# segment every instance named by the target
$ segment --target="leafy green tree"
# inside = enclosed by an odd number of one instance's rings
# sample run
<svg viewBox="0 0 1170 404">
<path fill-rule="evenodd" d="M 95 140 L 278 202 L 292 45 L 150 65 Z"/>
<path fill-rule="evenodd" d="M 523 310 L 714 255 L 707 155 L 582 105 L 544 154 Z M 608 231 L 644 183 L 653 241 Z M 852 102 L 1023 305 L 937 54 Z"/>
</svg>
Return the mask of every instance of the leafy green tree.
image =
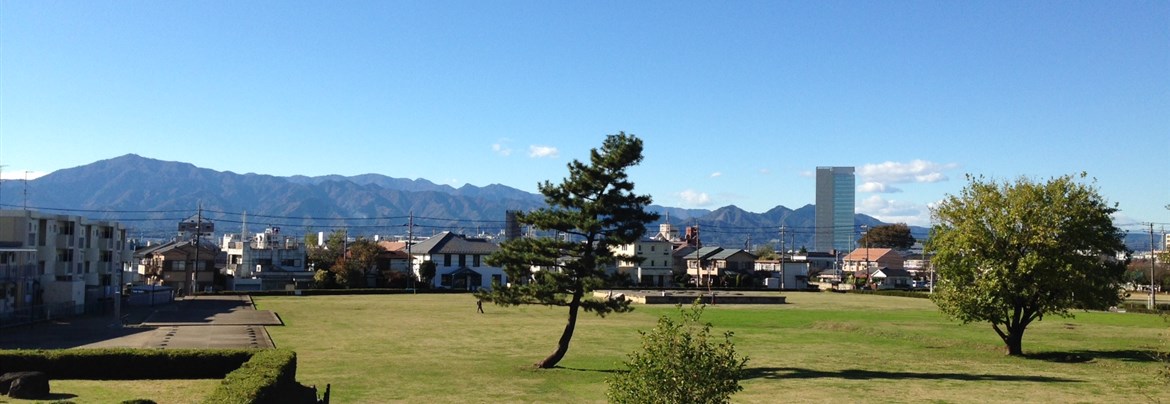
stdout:
<svg viewBox="0 0 1170 404">
<path fill-rule="evenodd" d="M 307 261 L 315 270 L 330 270 L 333 266 L 341 258 L 346 245 L 347 235 L 346 231 L 340 229 L 332 232 L 328 235 L 324 244 L 319 246 L 316 240 L 316 236 L 306 237 L 306 241 L 314 241 L 307 244 Z"/>
<path fill-rule="evenodd" d="M 432 261 L 424 261 L 419 264 L 419 277 L 422 288 L 428 289 L 432 286 L 432 282 L 437 272 L 437 265 Z"/>
<path fill-rule="evenodd" d="M 1121 298 L 1118 292 L 1125 275 L 1125 263 L 1114 259 L 1118 253 L 1126 251 L 1121 230 L 1114 226 L 1111 216 L 1117 209 L 1108 205 L 1094 186 L 1078 183 L 1073 176 L 1061 176 L 1040 184 L 1021 177 L 1013 183 L 996 183 L 969 176 L 969 185 L 957 196 L 948 196 L 932 212 L 935 222 L 927 249 L 935 254 L 933 260 L 939 279 L 932 298 L 943 312 L 966 323 L 988 321 L 1004 342 L 1008 355 L 1022 355 L 1022 339 L 1027 326 L 1045 315 L 1070 316 L 1069 309 L 1102 309 L 1118 304 Z"/>
<path fill-rule="evenodd" d="M 538 186 L 548 207 L 517 215 L 517 221 L 544 230 L 554 230 L 571 238 L 519 238 L 502 243 L 501 248 L 486 259 L 489 265 L 502 267 L 513 281 L 508 285 L 493 284 L 490 290 L 476 293 L 479 298 L 504 306 L 526 304 L 568 307 L 568 321 L 554 351 L 535 365 L 540 368 L 552 368 L 562 359 L 569 347 L 580 308 L 603 317 L 609 313 L 630 311 L 629 301 L 624 299 L 586 299 L 587 294 L 605 282 L 605 268 L 619 259 L 636 262 L 637 257 L 614 254 L 609 247 L 631 243 L 645 234 L 647 224 L 657 219 L 659 215 L 644 210 L 651 202 L 651 197 L 632 193 L 634 185 L 628 178 L 626 170 L 642 161 L 643 142 L 635 136 L 621 133 L 607 136 L 601 148 L 591 150 L 589 164 L 575 160 L 568 164 L 569 176 L 556 186 L 546 180 Z M 532 268 L 543 268 L 534 273 Z"/>
<path fill-rule="evenodd" d="M 624 365 L 628 368 L 628 372 L 617 374 L 607 380 L 609 386 L 607 397 L 612 403 L 728 403 L 731 395 L 743 389 L 738 383 L 742 377 L 748 358 L 737 355 L 731 339 L 733 334 L 730 330 L 724 333 L 722 342 L 717 342 L 711 335 L 712 324 L 699 322 L 705 306 L 696 301 L 688 311 L 677 305 L 681 318 L 677 321 L 666 315 L 660 317 L 655 329 L 648 332 L 638 331 L 642 336 L 642 349 L 630 354 Z"/>
<path fill-rule="evenodd" d="M 761 244 L 756 247 L 752 254 L 756 255 L 758 259 L 763 260 L 775 260 L 779 259 L 779 254 L 775 250 L 773 246 L 769 244 Z"/>
<path fill-rule="evenodd" d="M 873 248 L 883 248 L 906 249 L 912 247 L 917 240 L 912 235 L 909 226 L 903 222 L 897 224 L 877 226 L 870 229 L 858 240 L 858 246 Z"/>
<path fill-rule="evenodd" d="M 366 286 L 365 282 L 368 276 L 377 272 L 376 262 L 378 256 L 384 249 L 372 240 L 360 237 L 353 242 L 348 244 L 346 251 L 346 274 L 347 282 L 344 284 L 351 288 Z"/>
</svg>

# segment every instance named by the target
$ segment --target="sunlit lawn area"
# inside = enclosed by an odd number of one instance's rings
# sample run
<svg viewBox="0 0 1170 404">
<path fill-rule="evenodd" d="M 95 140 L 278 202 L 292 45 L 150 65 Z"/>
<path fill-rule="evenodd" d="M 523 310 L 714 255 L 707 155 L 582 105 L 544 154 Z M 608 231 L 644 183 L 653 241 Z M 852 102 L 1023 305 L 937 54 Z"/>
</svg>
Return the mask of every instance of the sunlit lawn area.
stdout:
<svg viewBox="0 0 1170 404">
<path fill-rule="evenodd" d="M 17 400 L 0 395 L 0 403 L 45 403 L 61 401 L 79 403 L 118 403 L 126 400 L 139 399 L 149 399 L 161 404 L 199 404 L 222 383 L 220 379 L 199 379 L 195 380 L 56 380 L 50 381 L 51 395 L 50 400 Z"/>
<path fill-rule="evenodd" d="M 960 325 L 940 314 L 928 299 L 815 293 L 789 293 L 787 305 L 712 306 L 703 316 L 720 330 L 733 330 L 738 351 L 750 357 L 744 390 L 732 397 L 736 402 L 893 402 L 916 401 L 967 402 L 1144 402 L 1170 400 L 1166 385 L 1156 385 L 1159 365 L 1150 355 L 1163 346 L 1168 323 L 1154 314 L 1078 312 L 1073 320 L 1050 316 L 1028 328 L 1023 345 L 1030 358 L 1005 357 L 998 338 L 987 324 Z M 298 380 L 307 385 L 332 384 L 334 403 L 422 402 L 604 402 L 605 377 L 615 377 L 626 354 L 639 346 L 639 330 L 653 329 L 658 315 L 675 312 L 674 306 L 638 306 L 634 312 L 601 318 L 583 312 L 571 347 L 559 370 L 534 370 L 530 365 L 550 353 L 565 323 L 566 309 L 535 306 L 507 308 L 485 305 L 486 314 L 477 314 L 472 295 L 369 295 L 364 296 L 256 297 L 258 308 L 276 311 L 287 325 L 268 328 L 277 346 L 298 351 Z"/>
</svg>

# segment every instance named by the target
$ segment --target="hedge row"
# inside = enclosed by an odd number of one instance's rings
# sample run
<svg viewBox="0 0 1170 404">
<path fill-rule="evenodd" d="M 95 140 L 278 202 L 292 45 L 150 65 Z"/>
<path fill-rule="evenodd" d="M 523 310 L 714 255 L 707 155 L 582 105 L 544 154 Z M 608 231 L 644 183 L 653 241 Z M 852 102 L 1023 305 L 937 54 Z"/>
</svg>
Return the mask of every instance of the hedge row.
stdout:
<svg viewBox="0 0 1170 404">
<path fill-rule="evenodd" d="M 175 379 L 221 379 L 234 370 L 240 368 L 257 350 L 233 349 L 199 350 L 195 349 L 151 350 L 124 348 L 104 349 L 30 350 L 0 350 L 0 374 L 11 371 L 43 371 L 52 379 L 102 380 Z"/>
<path fill-rule="evenodd" d="M 299 289 L 295 291 L 281 290 L 249 291 L 223 291 L 208 293 L 199 293 L 207 295 L 239 295 L 262 296 L 292 296 L 296 295 L 307 296 L 346 295 L 369 295 L 402 294 L 466 294 L 471 292 L 464 290 L 438 289 L 417 289 L 419 290 L 405 289 L 363 288 L 359 289 Z"/>
<path fill-rule="evenodd" d="M 203 402 L 208 403 L 317 403 L 315 389 L 305 387 L 296 382 L 296 353 L 285 349 L 256 350 L 252 349 L 177 349 L 171 350 L 113 348 L 106 349 L 30 350 L 0 350 L 0 374 L 12 371 L 43 371 L 52 379 L 81 380 L 215 379 L 222 379 L 221 385 Z"/>
<path fill-rule="evenodd" d="M 296 353 L 288 349 L 260 350 L 238 369 L 226 375 L 218 388 L 204 400 L 205 403 L 250 404 L 279 403 L 316 403 L 316 390 L 302 386 L 296 382 Z"/>
<path fill-rule="evenodd" d="M 930 299 L 930 294 L 926 292 L 916 291 L 890 290 L 878 290 L 874 291 L 870 290 L 850 290 L 849 293 L 866 294 L 871 294 L 883 296 L 895 296 L 900 297 L 921 298 Z"/>
<path fill-rule="evenodd" d="M 1124 302 L 1117 307 L 1126 311 L 1126 312 L 1139 313 L 1160 314 L 1170 312 L 1170 303 L 1159 303 L 1155 305 L 1155 309 L 1152 310 L 1148 308 L 1146 303 Z"/>
</svg>

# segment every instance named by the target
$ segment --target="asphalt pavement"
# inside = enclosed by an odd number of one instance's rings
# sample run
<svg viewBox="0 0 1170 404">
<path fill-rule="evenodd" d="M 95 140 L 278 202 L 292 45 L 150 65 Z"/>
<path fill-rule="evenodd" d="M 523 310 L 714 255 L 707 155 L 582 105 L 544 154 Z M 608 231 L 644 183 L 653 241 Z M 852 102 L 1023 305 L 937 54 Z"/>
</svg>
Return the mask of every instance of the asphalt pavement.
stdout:
<svg viewBox="0 0 1170 404">
<path fill-rule="evenodd" d="M 275 347 L 265 327 L 284 325 L 278 316 L 269 310 L 256 310 L 249 295 L 236 296 L 193 296 L 164 305 L 149 307 L 126 307 L 120 320 L 111 315 L 103 316 L 82 316 L 63 320 L 0 329 L 0 349 L 35 349 L 102 348 L 115 347 L 173 349 L 178 348 L 271 348 Z"/>
</svg>

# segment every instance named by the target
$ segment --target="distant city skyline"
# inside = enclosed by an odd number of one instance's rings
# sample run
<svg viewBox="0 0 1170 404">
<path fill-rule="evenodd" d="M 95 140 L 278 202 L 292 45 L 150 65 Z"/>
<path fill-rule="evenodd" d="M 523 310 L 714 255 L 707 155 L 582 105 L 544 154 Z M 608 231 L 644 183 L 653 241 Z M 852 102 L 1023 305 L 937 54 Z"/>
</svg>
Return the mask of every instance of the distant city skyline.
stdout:
<svg viewBox="0 0 1170 404">
<path fill-rule="evenodd" d="M 1170 2 L 1091 3 L 759 2 L 716 4 L 698 2 L 578 3 L 542 2 L 349 2 L 344 6 L 309 2 L 183 3 L 97 2 L 0 2 L 0 177 L 21 179 L 131 153 L 223 171 L 288 176 L 381 174 L 458 186 L 501 184 L 535 193 L 538 182 L 563 178 L 567 161 L 586 158 L 607 134 L 625 131 L 645 140 L 646 160 L 629 172 L 638 192 L 651 195 L 659 206 L 713 209 L 731 204 L 752 212 L 815 203 L 815 166 L 856 166 L 856 211 L 886 222 L 929 226 L 929 205 L 963 189 L 968 174 L 1006 181 L 1023 176 L 1038 179 L 1088 172 L 1109 201 L 1119 206 L 1118 224 L 1170 223 L 1169 188 L 1170 117 Z"/>
</svg>

